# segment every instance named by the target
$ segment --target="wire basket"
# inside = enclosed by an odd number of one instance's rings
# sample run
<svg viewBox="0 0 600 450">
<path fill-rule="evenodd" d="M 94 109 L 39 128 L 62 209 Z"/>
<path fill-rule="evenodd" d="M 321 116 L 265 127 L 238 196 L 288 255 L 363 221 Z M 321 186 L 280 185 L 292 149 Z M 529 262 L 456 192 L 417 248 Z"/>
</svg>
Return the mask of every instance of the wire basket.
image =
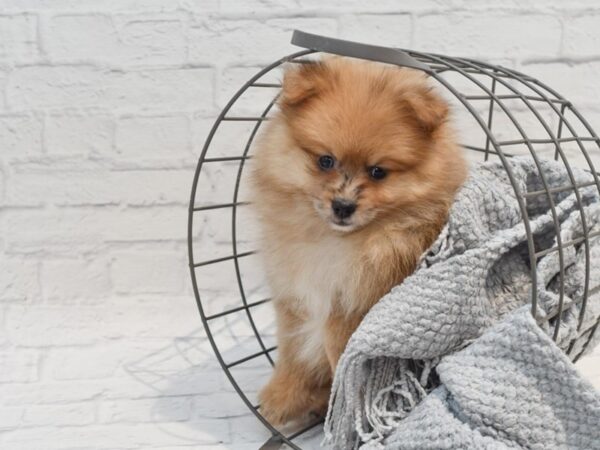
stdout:
<svg viewBox="0 0 600 450">
<path fill-rule="evenodd" d="M 269 433 L 264 448 L 279 448 L 283 443 L 296 450 L 318 438 L 319 422 L 288 432 L 277 429 L 261 416 L 255 401 L 257 391 L 266 381 L 276 358 L 274 317 L 265 283 L 255 251 L 253 219 L 248 209 L 249 197 L 245 184 L 255 139 L 261 126 L 277 110 L 276 101 L 281 85 L 281 66 L 285 64 L 302 64 L 324 53 L 371 60 L 421 70 L 437 82 L 452 107 L 455 124 L 470 161 L 500 160 L 517 196 L 527 234 L 532 281 L 534 286 L 538 258 L 557 251 L 560 267 L 560 299 L 553 326 L 553 338 L 557 339 L 563 308 L 565 264 L 563 254 L 569 246 L 583 247 L 585 254 L 585 278 L 583 299 L 579 311 L 579 328 L 583 322 L 587 300 L 593 293 L 590 287 L 590 239 L 600 236 L 599 232 L 589 232 L 579 190 L 594 185 L 600 193 L 600 180 L 592 160 L 600 161 L 600 140 L 587 122 L 571 103 L 540 81 L 514 70 L 474 60 L 356 43 L 295 31 L 291 42 L 305 49 L 278 60 L 261 70 L 244 84 L 221 111 L 206 139 L 194 177 L 189 208 L 188 229 L 188 252 L 193 289 L 206 333 L 218 360 L 236 392 Z M 552 213 L 557 242 L 555 247 L 538 250 L 533 240 L 526 206 L 529 199 L 541 195 L 547 197 Z M 574 191 L 583 227 L 584 237 L 567 242 L 561 242 L 557 215 L 552 198 L 555 193 Z M 538 168 L 544 189 L 536 192 L 521 193 L 506 160 L 517 155 L 530 155 Z M 564 186 L 550 186 L 539 168 L 539 158 L 552 158 L 563 163 L 571 182 Z M 567 353 L 573 361 L 577 360 L 594 337 L 600 321 L 587 331 L 587 343 L 582 347 L 569 346 Z M 575 183 L 572 167 L 582 168 L 593 173 L 593 181 L 582 184 Z M 537 296 L 534 288 L 531 295 L 532 314 L 537 318 Z"/>
</svg>

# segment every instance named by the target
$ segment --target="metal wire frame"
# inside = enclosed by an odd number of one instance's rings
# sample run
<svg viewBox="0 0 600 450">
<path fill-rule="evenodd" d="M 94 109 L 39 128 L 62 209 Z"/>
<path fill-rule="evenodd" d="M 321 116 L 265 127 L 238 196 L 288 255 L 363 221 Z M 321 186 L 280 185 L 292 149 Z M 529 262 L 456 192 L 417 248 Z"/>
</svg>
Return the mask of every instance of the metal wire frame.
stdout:
<svg viewBox="0 0 600 450">
<path fill-rule="evenodd" d="M 248 303 L 245 294 L 238 259 L 250 255 L 254 252 L 237 253 L 237 207 L 241 205 L 237 200 L 242 173 L 247 155 L 257 131 L 275 102 L 276 98 L 271 101 L 259 117 L 231 117 L 225 116 L 238 99 L 250 86 L 261 87 L 280 87 L 265 83 L 255 83 L 261 77 L 282 64 L 312 53 L 309 49 L 285 57 L 264 68 L 246 82 L 242 87 L 230 100 L 218 116 L 209 134 L 202 150 L 193 181 L 188 216 L 188 256 L 193 289 L 199 311 L 208 339 L 219 362 L 229 380 L 239 396 L 250 410 L 272 434 L 272 438 L 265 445 L 284 443 L 295 449 L 300 449 L 291 440 L 307 431 L 320 423 L 318 422 L 288 435 L 284 435 L 266 420 L 259 412 L 259 405 L 255 405 L 237 383 L 231 371 L 232 368 L 263 355 L 273 364 L 270 354 L 276 347 L 266 347 L 257 329 L 251 313 L 251 308 L 266 303 L 270 299 L 266 299 L 252 303 Z M 193 238 L 193 232 L 194 216 L 196 212 L 220 208 L 232 208 L 232 230 L 233 254 L 229 256 L 198 262 L 194 259 Z M 209 316 L 205 314 L 198 288 L 196 273 L 196 268 L 228 260 L 233 260 L 235 264 L 236 278 L 242 302 L 241 306 Z M 246 311 L 253 332 L 262 350 L 231 362 L 226 362 L 223 357 L 213 335 L 210 325 L 211 320 L 241 311 Z M 227 161 L 239 161 L 239 165 L 234 194 L 234 199 L 232 203 L 200 206 L 195 206 L 196 193 L 199 179 L 203 164 L 209 162 L 224 162 Z M 247 142 L 242 155 L 238 157 L 205 158 L 213 138 L 222 121 L 256 121 L 256 124 Z"/>
<path fill-rule="evenodd" d="M 573 105 L 548 86 L 533 78 L 513 70 L 469 59 L 402 50 L 426 66 L 426 72 L 458 100 L 484 132 L 485 140 L 483 146 L 463 145 L 466 150 L 482 153 L 485 161 L 492 155 L 499 158 L 515 191 L 526 234 L 532 281 L 531 300 L 532 315 L 540 320 L 538 312 L 536 269 L 539 258 L 557 251 L 560 268 L 558 276 L 559 302 L 554 318 L 553 338 L 557 340 L 561 316 L 564 311 L 565 279 L 564 249 L 571 246 L 583 245 L 585 257 L 585 278 L 584 291 L 579 313 L 578 331 L 582 327 L 588 298 L 591 294 L 589 287 L 590 271 L 590 239 L 600 235 L 597 231 L 590 234 L 579 189 L 595 186 L 600 194 L 600 177 L 584 144 L 591 144 L 600 149 L 600 140 L 588 123 Z M 285 434 L 273 426 L 260 414 L 259 405 L 253 404 L 232 374 L 231 369 L 263 356 L 272 366 L 275 347 L 266 345 L 252 315 L 252 309 L 269 301 L 265 299 L 253 302 L 247 300 L 239 263 L 240 258 L 252 255 L 252 251 L 238 253 L 237 240 L 238 209 L 249 203 L 238 201 L 239 189 L 246 161 L 251 158 L 249 154 L 255 137 L 275 103 L 277 95 L 268 103 L 260 115 L 252 116 L 228 115 L 232 107 L 247 90 L 254 88 L 279 88 L 281 84 L 258 81 L 266 74 L 285 63 L 303 63 L 305 56 L 319 52 L 304 50 L 280 59 L 261 70 L 240 88 L 217 117 L 202 150 L 193 180 L 188 217 L 188 255 L 193 288 L 201 318 L 209 341 L 222 368 L 238 394 L 251 411 L 273 435 L 262 448 L 278 448 L 282 443 L 299 450 L 293 440 L 322 422 L 318 421 L 292 433 Z M 231 209 L 231 219 L 233 251 L 231 255 L 200 261 L 195 260 L 193 245 L 193 233 L 194 215 L 212 209 Z M 241 305 L 215 314 L 206 315 L 199 292 L 196 274 L 196 268 L 230 260 L 233 261 Z M 211 329 L 211 321 L 244 311 L 261 350 L 233 361 L 225 361 Z M 197 188 L 203 164 L 225 162 L 239 162 L 232 203 L 196 205 Z M 207 157 L 214 135 L 222 123 L 232 121 L 255 122 L 241 154 L 235 156 Z M 531 230 L 527 202 L 537 196 L 545 196 L 549 204 L 557 245 L 546 249 L 536 249 Z M 503 148 L 524 145 L 537 167 L 543 189 L 533 192 L 522 192 L 517 184 L 508 159 L 514 155 Z M 583 230 L 583 237 L 563 243 L 560 234 L 560 227 L 553 194 L 574 191 Z M 546 144 L 554 147 L 554 158 L 563 162 L 571 184 L 566 186 L 550 186 L 540 166 L 540 160 L 533 145 Z M 577 184 L 567 155 L 562 146 L 566 143 L 575 143 L 594 177 L 592 182 Z M 532 138 L 506 102 L 518 100 L 536 119 L 548 135 L 547 139 Z M 493 131 L 496 110 L 506 116 L 519 135 L 518 139 L 498 140 Z M 444 77 L 447 72 L 458 73 L 481 91 L 482 95 L 464 95 Z M 600 324 L 600 320 L 590 328 L 587 341 L 579 352 L 573 356 L 574 341 L 566 351 L 575 362 L 592 340 Z M 539 104 L 546 104 L 559 120 L 557 133 L 539 111 Z M 483 118 L 471 102 L 488 101 L 487 115 Z M 579 136 L 575 129 L 577 123 L 586 130 L 587 136 Z M 491 81 L 490 88 L 477 77 L 482 75 Z M 530 92 L 526 93 L 511 83 L 515 81 Z M 508 94 L 497 93 L 499 87 L 509 90 Z M 565 128 L 572 136 L 563 137 Z M 575 119 L 569 119 L 567 113 L 571 113 Z"/>
</svg>

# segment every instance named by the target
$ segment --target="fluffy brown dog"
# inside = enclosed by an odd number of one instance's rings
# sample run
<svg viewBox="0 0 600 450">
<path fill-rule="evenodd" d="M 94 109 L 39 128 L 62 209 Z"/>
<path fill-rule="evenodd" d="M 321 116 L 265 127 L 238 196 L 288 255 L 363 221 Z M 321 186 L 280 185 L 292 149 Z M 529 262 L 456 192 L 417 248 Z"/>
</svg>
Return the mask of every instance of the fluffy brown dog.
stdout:
<svg viewBox="0 0 600 450">
<path fill-rule="evenodd" d="M 269 124 L 260 141 L 254 160 L 253 182 L 255 193 L 254 203 L 262 226 L 262 251 L 277 315 L 278 359 L 272 378 L 260 393 L 261 413 L 274 425 L 305 417 L 310 412 L 321 414 L 326 411 L 333 372 L 349 338 L 369 309 L 385 294 L 414 270 L 419 257 L 433 242 L 445 222 L 450 204 L 466 173 L 465 163 L 447 122 L 448 105 L 431 89 L 424 74 L 412 70 L 339 58 L 333 58 L 299 66 L 286 71 L 279 103 L 280 111 Z"/>
</svg>

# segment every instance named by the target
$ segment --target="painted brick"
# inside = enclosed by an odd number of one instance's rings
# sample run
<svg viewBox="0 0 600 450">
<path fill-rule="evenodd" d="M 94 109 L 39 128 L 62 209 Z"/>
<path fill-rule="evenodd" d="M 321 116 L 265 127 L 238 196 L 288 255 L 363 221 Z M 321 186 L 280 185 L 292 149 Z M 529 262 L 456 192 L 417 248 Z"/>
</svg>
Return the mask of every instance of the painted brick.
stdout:
<svg viewBox="0 0 600 450">
<path fill-rule="evenodd" d="M 191 330 L 198 325 L 198 318 L 193 303 L 189 301 L 189 308 L 172 308 L 166 311 L 163 306 L 146 306 L 134 303 L 136 312 L 134 317 L 130 316 L 124 308 L 81 305 L 70 309 L 58 306 L 39 306 L 35 308 L 22 308 L 14 306 L 8 310 L 6 320 L 6 330 L 8 339 L 12 344 L 33 347 L 68 346 L 80 346 L 94 344 L 104 339 L 147 337 L 173 337 L 173 332 L 169 327 L 176 322 L 181 329 Z M 31 327 L 35 327 L 36 333 L 31 333 Z"/>
<path fill-rule="evenodd" d="M 337 24 L 335 20 L 327 18 L 288 18 L 286 19 L 271 19 L 263 22 L 244 19 L 215 21 L 201 20 L 190 29 L 190 60 L 195 63 L 229 65 L 243 65 L 251 63 L 268 63 L 288 54 L 300 50 L 290 44 L 291 32 L 296 28 L 309 32 L 319 33 L 333 36 L 337 35 Z M 247 45 L 248 36 L 253 36 L 252 45 Z"/>
<path fill-rule="evenodd" d="M 41 294 L 39 280 L 38 261 L 32 258 L 5 257 L 0 260 L 0 290 L 3 302 L 14 302 L 33 301 L 39 299 Z"/>
<path fill-rule="evenodd" d="M 87 403 L 63 405 L 33 405 L 26 408 L 23 417 L 23 424 L 26 426 L 47 426 L 86 425 L 93 423 L 95 420 L 95 405 L 91 402 Z"/>
<path fill-rule="evenodd" d="M 366 14 L 364 15 L 348 15 L 340 17 L 340 28 L 339 33 L 341 38 L 352 40 L 360 36 L 368 29 L 368 35 L 364 39 L 375 45 L 389 46 L 403 48 L 411 48 L 412 30 L 412 20 L 410 14 L 384 14 L 378 15 Z"/>
<path fill-rule="evenodd" d="M 600 13 L 596 13 L 588 14 L 566 19 L 564 37 L 563 54 L 570 56 L 594 56 L 598 54 L 598 49 L 600 45 L 600 28 L 597 26 L 600 20 Z"/>
<path fill-rule="evenodd" d="M 122 118 L 117 122 L 116 139 L 116 151 L 126 158 L 140 158 L 149 159 L 186 156 L 190 155 L 190 145 L 191 141 L 190 126 L 188 118 L 184 116 L 170 116 L 166 117 L 128 117 Z"/>
<path fill-rule="evenodd" d="M 6 211 L 3 217 L 5 226 L 7 231 L 4 236 L 6 245 L 9 250 L 17 252 L 29 252 L 44 249 L 71 253 L 75 247 L 81 250 L 96 250 L 106 242 L 123 242 L 184 239 L 181 231 L 186 229 L 187 215 L 183 207 L 157 206 L 150 208 L 129 208 L 124 210 L 104 208 L 65 208 L 40 211 L 18 210 Z"/>
<path fill-rule="evenodd" d="M 51 155 L 106 155 L 111 153 L 114 139 L 114 126 L 112 118 L 107 115 L 94 116 L 78 115 L 53 114 L 46 117 L 45 124 L 45 148 L 47 153 Z"/>
<path fill-rule="evenodd" d="M 3 6 L 6 10 L 13 11 L 29 10 L 43 12 L 50 12 L 52 13 L 68 11 L 77 11 L 83 13 L 91 13 L 100 11 L 109 13 L 122 12 L 134 12 L 141 15 L 146 14 L 149 12 L 164 13 L 178 10 L 182 8 L 191 9 L 197 8 L 197 10 L 205 13 L 217 11 L 217 0 L 182 0 L 178 1 L 170 0 L 104 0 L 101 2 L 94 0 L 3 0 Z"/>
<path fill-rule="evenodd" d="M 571 63 L 557 62 L 537 63 L 526 64 L 522 67 L 522 71 L 535 77 L 551 87 L 564 97 L 573 102 L 575 106 L 584 105 L 591 105 L 598 106 L 597 98 L 600 98 L 600 87 L 596 81 L 600 75 L 600 62 Z M 572 83 L 575 78 L 578 83 Z"/>
<path fill-rule="evenodd" d="M 0 158 L 8 156 L 15 156 L 20 157 L 33 155 L 41 153 L 42 149 L 42 137 L 43 123 L 41 119 L 33 115 L 22 115 L 0 116 L 0 141 L 2 144 L 2 152 L 0 152 Z"/>
<path fill-rule="evenodd" d="M 108 75 L 107 71 L 84 65 L 64 66 L 27 66 L 13 70 L 9 75 L 7 89 L 7 102 L 9 107 L 17 109 L 26 108 L 36 109 L 58 107 L 90 107 L 96 105 L 103 96 L 103 85 Z"/>
<path fill-rule="evenodd" d="M 110 292 L 111 285 L 108 273 L 108 265 L 107 261 L 96 256 L 89 260 L 77 259 L 45 260 L 42 262 L 41 279 L 45 298 L 57 300 L 82 299 L 104 297 Z"/>
<path fill-rule="evenodd" d="M 186 54 L 185 31 L 180 20 L 176 15 L 170 18 L 164 14 L 156 16 L 122 15 L 114 17 L 108 14 L 95 14 L 91 15 L 78 14 L 51 17 L 46 28 L 45 44 L 48 56 L 55 61 L 90 61 L 102 64 L 122 66 L 145 66 L 181 64 L 185 62 Z M 72 39 L 76 35 L 79 39 Z"/>
<path fill-rule="evenodd" d="M 9 71 L 0 69 L 0 111 L 2 111 L 6 109 L 6 105 L 5 94 L 6 86 L 7 84 Z"/>
<path fill-rule="evenodd" d="M 30 383 L 38 380 L 39 353 L 31 350 L 19 350 L 18 352 L 14 351 L 0 351 L 0 383 L 14 382 L 15 383 Z"/>
<path fill-rule="evenodd" d="M 199 156 L 210 131 L 215 121 L 215 117 L 208 117 L 204 114 L 195 113 L 191 120 L 191 130 L 192 148 L 192 152 L 195 156 Z"/>
<path fill-rule="evenodd" d="M 417 17 L 414 47 L 419 50 L 423 50 L 455 56 L 481 57 L 488 60 L 492 58 L 539 56 L 556 56 L 559 52 L 562 32 L 559 18 L 551 15 L 527 14 L 512 15 L 505 13 L 493 13 L 478 14 L 470 13 L 437 14 Z"/>
<path fill-rule="evenodd" d="M 0 407 L 0 431 L 8 430 L 16 428 L 21 425 L 24 411 L 24 408 L 20 407 Z"/>
<path fill-rule="evenodd" d="M 5 332 L 4 332 L 0 334 L 0 347 L 5 348 L 9 348 L 9 342 Z M 2 329 L 4 330 L 4 326 L 6 313 L 6 308 L 0 308 L 0 325 L 2 325 Z"/>
<path fill-rule="evenodd" d="M 198 110 L 213 111 L 214 107 L 211 100 L 213 95 L 213 70 L 209 68 L 188 67 L 175 69 L 163 69 L 140 71 L 116 72 L 112 74 L 107 82 L 105 103 L 108 107 L 118 111 L 158 110 L 162 112 L 175 111 L 191 111 Z"/>
<path fill-rule="evenodd" d="M 138 71 L 114 71 L 89 65 L 64 65 L 60 66 L 29 66 L 16 69 L 9 74 L 6 91 L 8 107 L 15 108 L 49 109 L 54 108 L 96 108 L 111 109 L 115 111 L 164 110 L 185 110 L 204 109 L 211 110 L 212 104 L 205 102 L 212 94 L 212 70 L 205 68 L 192 68 L 162 69 Z"/>
<path fill-rule="evenodd" d="M 0 62 L 15 63 L 25 62 L 33 59 L 38 55 L 36 26 L 37 24 L 36 17 L 30 14 L 16 14 L 10 15 L 0 16 Z"/>
<path fill-rule="evenodd" d="M 6 184 L 4 171 L 0 167 L 0 206 L 6 205 L 5 196 L 5 188 Z"/>
<path fill-rule="evenodd" d="M 114 254 L 111 266 L 111 277 L 114 284 L 114 288 L 117 292 L 128 293 L 179 293 L 183 290 L 184 274 L 187 282 L 187 273 L 184 269 L 185 265 L 185 255 L 180 252 L 146 252 L 142 253 L 122 253 Z"/>
<path fill-rule="evenodd" d="M 192 170 L 107 170 L 100 168 L 76 171 L 59 171 L 46 166 L 12 174 L 7 189 L 5 205 L 37 206 L 49 203 L 62 206 L 111 205 L 123 204 L 140 206 L 145 205 L 177 204 L 186 205 L 189 199 L 190 180 L 193 175 Z M 48 185 L 52 185 L 52 190 L 48 191 Z"/>
<path fill-rule="evenodd" d="M 241 115 L 260 116 L 277 94 L 279 90 L 272 88 L 248 88 L 236 101 L 230 111 L 231 115 Z M 223 70 L 220 77 L 221 82 L 217 94 L 217 105 L 224 108 L 233 95 L 253 76 L 262 68 L 258 66 L 245 67 L 229 67 Z M 282 76 L 282 72 L 277 71 L 277 78 L 271 81 L 280 82 Z M 261 79 L 262 82 L 269 82 L 269 80 Z"/>
</svg>

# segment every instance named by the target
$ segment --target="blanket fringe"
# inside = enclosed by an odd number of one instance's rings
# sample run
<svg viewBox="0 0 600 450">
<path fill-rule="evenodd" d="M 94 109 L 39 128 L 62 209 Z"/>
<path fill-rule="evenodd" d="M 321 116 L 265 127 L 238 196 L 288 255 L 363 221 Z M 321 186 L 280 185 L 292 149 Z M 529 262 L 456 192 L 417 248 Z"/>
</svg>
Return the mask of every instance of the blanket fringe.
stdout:
<svg viewBox="0 0 600 450">
<path fill-rule="evenodd" d="M 363 448 L 378 449 L 382 441 L 414 408 L 430 392 L 430 376 L 434 367 L 438 364 L 439 358 L 417 363 L 409 360 L 396 360 L 385 358 L 368 359 L 360 354 L 344 361 L 344 367 L 338 367 L 346 376 L 335 378 L 325 425 L 325 438 L 322 445 L 329 445 L 335 449 L 347 449 L 348 442 L 353 442 L 352 448 L 356 449 L 363 444 L 369 444 Z"/>
</svg>

